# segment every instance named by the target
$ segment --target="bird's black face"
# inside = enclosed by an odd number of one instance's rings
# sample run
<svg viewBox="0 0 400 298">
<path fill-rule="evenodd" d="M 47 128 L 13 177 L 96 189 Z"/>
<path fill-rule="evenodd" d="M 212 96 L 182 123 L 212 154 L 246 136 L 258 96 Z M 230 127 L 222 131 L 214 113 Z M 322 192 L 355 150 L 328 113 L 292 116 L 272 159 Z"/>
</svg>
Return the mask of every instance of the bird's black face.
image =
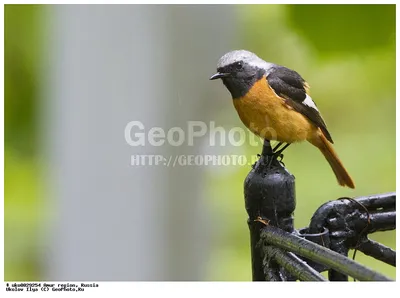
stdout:
<svg viewBox="0 0 400 298">
<path fill-rule="evenodd" d="M 249 91 L 256 81 L 262 78 L 265 73 L 265 70 L 248 64 L 241 61 L 236 62 L 217 69 L 218 72 L 211 77 L 209 80 L 222 79 L 223 83 L 231 93 L 233 100 L 244 96 Z"/>
</svg>

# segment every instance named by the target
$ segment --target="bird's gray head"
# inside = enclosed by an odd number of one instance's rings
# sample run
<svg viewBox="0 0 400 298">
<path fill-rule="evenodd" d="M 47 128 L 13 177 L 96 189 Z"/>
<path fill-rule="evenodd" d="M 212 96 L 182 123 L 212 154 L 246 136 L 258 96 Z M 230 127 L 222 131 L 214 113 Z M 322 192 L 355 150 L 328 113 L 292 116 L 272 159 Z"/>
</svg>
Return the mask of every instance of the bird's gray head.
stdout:
<svg viewBox="0 0 400 298">
<path fill-rule="evenodd" d="M 212 76 L 209 80 L 221 79 L 229 91 L 234 99 L 242 97 L 249 91 L 253 84 L 264 76 L 267 75 L 273 64 L 263 60 L 253 53 L 245 50 L 236 50 L 227 53 L 220 58 L 217 65 L 217 73 Z"/>
</svg>

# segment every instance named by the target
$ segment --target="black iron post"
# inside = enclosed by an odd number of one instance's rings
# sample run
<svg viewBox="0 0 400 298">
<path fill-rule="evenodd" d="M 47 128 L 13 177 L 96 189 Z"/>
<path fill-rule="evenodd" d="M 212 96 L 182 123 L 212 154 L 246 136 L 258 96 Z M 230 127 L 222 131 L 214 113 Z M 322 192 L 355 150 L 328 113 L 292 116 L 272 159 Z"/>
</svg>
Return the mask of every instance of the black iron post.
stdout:
<svg viewBox="0 0 400 298">
<path fill-rule="evenodd" d="M 294 231 L 293 222 L 293 213 L 295 209 L 295 177 L 286 170 L 284 166 L 272 155 L 272 149 L 269 141 L 264 141 L 263 150 L 261 156 L 248 175 L 244 184 L 245 204 L 247 212 L 249 216 L 248 223 L 250 231 L 252 268 L 252 273 L 253 281 L 276 280 L 285 280 L 289 277 L 279 269 L 280 267 L 273 259 L 262 255 L 258 246 L 260 241 L 260 231 L 265 225 L 262 221 L 269 225 L 278 227 L 290 233 Z M 264 261 L 268 262 L 265 273 L 263 266 Z"/>
</svg>

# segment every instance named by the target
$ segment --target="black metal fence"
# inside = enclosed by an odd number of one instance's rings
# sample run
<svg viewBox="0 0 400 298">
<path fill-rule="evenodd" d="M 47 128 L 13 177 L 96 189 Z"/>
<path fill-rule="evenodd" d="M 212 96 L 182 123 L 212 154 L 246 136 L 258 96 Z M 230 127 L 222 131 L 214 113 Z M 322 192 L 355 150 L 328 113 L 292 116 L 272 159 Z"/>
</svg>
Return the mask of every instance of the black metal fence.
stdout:
<svg viewBox="0 0 400 298">
<path fill-rule="evenodd" d="M 328 271 L 329 281 L 347 281 L 349 276 L 361 281 L 390 281 L 391 279 L 354 261 L 348 257 L 350 249 L 358 250 L 376 259 L 391 265 L 396 266 L 396 255 L 394 250 L 368 238 L 368 235 L 377 231 L 395 230 L 395 193 L 391 193 L 355 198 L 343 198 L 323 204 L 313 215 L 309 226 L 299 230 L 295 230 L 293 224 L 293 214 L 296 205 L 295 198 L 295 179 L 273 155 L 270 143 L 266 140 L 260 158 L 248 175 L 245 181 L 245 205 L 249 216 L 248 223 L 250 231 L 252 272 L 254 281 L 328 281 L 320 272 Z"/>
</svg>

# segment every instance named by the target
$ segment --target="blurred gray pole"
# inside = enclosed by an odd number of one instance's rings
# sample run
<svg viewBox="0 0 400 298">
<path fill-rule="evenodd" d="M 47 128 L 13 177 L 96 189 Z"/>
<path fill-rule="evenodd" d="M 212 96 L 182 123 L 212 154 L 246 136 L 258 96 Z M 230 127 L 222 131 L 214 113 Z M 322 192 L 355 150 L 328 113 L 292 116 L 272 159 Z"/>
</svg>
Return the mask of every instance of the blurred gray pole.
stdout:
<svg viewBox="0 0 400 298">
<path fill-rule="evenodd" d="M 215 69 L 215 64 L 220 55 L 230 49 L 229 42 L 234 8 L 225 6 L 63 5 L 51 7 L 50 16 L 52 20 L 49 53 L 50 69 L 46 128 L 47 132 L 46 144 L 49 154 L 49 208 L 53 220 L 49 237 L 50 248 L 44 256 L 46 264 L 46 280 L 197 280 L 204 278 L 204 267 L 209 247 L 208 230 L 202 179 L 202 168 L 168 168 L 161 166 L 149 166 L 135 167 L 130 165 L 130 156 L 134 154 L 174 154 L 201 153 L 196 147 L 149 146 L 131 147 L 125 143 L 124 130 L 129 121 L 138 120 L 143 122 L 147 131 L 154 126 L 169 128 L 173 126 L 185 127 L 188 120 L 210 120 L 213 109 L 210 87 L 208 77 Z"/>
</svg>

